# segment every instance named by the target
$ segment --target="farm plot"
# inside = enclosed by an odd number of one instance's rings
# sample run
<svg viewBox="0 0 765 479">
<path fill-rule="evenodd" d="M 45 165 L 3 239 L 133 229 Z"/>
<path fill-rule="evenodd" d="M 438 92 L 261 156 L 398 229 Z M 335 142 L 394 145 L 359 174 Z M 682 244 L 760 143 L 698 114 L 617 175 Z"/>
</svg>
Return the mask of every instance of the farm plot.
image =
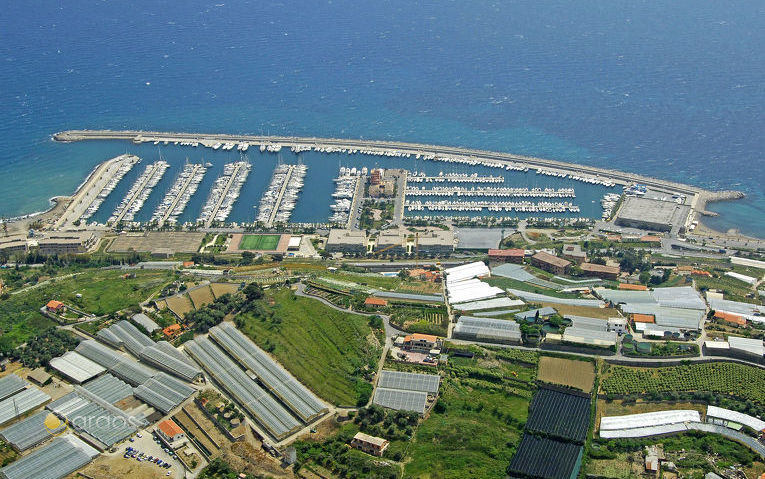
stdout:
<svg viewBox="0 0 765 479">
<path fill-rule="evenodd" d="M 404 330 L 409 332 L 431 334 L 445 336 L 448 324 L 448 321 L 445 307 L 432 307 L 428 306 L 420 307 L 414 307 L 402 306 L 391 308 L 391 322 Z"/>
<path fill-rule="evenodd" d="M 198 309 L 208 304 L 212 303 L 215 299 L 212 291 L 208 285 L 204 286 L 200 287 L 189 290 L 188 295 L 192 302 L 195 309 Z"/>
<path fill-rule="evenodd" d="M 573 387 L 588 392 L 592 389 L 595 377 L 593 364 L 587 361 L 574 360 L 545 356 L 541 356 L 539 363 L 539 368 L 538 379 L 543 382 Z"/>
<path fill-rule="evenodd" d="M 745 365 L 725 362 L 712 362 L 710 363 L 651 368 L 641 368 L 611 365 L 606 368 L 601 385 L 601 392 L 606 394 L 621 395 L 634 394 L 684 392 L 700 391 L 727 395 L 755 403 L 761 407 L 765 406 L 765 370 Z"/>
<path fill-rule="evenodd" d="M 535 395 L 531 403 L 529 416 L 526 426 L 527 430 L 536 433 L 541 433 L 547 437 L 576 442 L 580 444 L 584 442 L 589 424 L 590 414 L 590 396 L 582 393 L 569 392 L 562 389 L 546 387 L 541 387 Z"/>
<path fill-rule="evenodd" d="M 216 299 L 220 297 L 225 294 L 233 294 L 237 292 L 239 288 L 239 284 L 235 283 L 211 283 L 210 287 Z"/>
<path fill-rule="evenodd" d="M 179 296 L 172 296 L 164 299 L 166 306 L 170 310 L 175 314 L 180 317 L 185 317 L 185 314 L 194 310 L 192 303 L 186 295 Z"/>
<path fill-rule="evenodd" d="M 538 477 L 552 479 L 569 479 L 580 465 L 582 447 L 574 444 L 539 437 L 526 433 L 523 438 L 507 470 L 508 475 L 515 477 Z"/>
</svg>

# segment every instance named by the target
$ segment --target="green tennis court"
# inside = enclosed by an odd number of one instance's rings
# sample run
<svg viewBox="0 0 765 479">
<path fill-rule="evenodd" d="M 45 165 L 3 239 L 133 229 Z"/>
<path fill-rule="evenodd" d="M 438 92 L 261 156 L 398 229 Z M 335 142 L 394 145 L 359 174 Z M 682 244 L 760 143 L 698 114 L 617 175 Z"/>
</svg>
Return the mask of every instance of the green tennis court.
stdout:
<svg viewBox="0 0 765 479">
<path fill-rule="evenodd" d="M 237 249 L 244 250 L 260 250 L 271 251 L 276 249 L 279 243 L 280 235 L 244 235 Z"/>
</svg>

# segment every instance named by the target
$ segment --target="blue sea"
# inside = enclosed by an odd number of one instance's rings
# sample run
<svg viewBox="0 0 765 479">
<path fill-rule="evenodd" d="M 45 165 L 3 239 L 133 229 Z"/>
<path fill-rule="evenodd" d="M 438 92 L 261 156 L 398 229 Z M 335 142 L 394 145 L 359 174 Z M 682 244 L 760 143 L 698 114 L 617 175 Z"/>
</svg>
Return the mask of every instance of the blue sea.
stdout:
<svg viewBox="0 0 765 479">
<path fill-rule="evenodd" d="M 765 134 L 765 3 L 756 0 L 721 3 L 694 0 L 466 1 L 236 1 L 42 1 L 6 3 L 0 26 L 0 215 L 7 217 L 46 209 L 51 196 L 70 194 L 97 163 L 124 151 L 137 153 L 147 162 L 159 158 L 155 146 L 116 142 L 57 144 L 49 139 L 56 130 L 84 128 L 140 129 L 322 136 L 404 140 L 490 149 L 626 170 L 715 189 L 739 189 L 748 195 L 745 200 L 710 205 L 721 216 L 708 221 L 711 226 L 765 237 Z M 277 158 L 250 151 L 254 169 L 231 219 L 249 219 Z M 310 165 L 306 183 L 321 182 L 320 193 L 303 193 L 324 197 L 339 163 L 350 164 L 357 159 L 311 153 L 303 159 Z M 214 162 L 206 182 L 238 153 L 167 146 L 160 152 L 178 168 L 186 158 Z M 294 218 L 299 221 L 326 215 L 328 200 L 299 202 Z M 176 174 L 170 170 L 138 218 L 148 215 Z M 202 187 L 189 205 L 189 214 L 205 200 L 206 190 Z"/>
</svg>

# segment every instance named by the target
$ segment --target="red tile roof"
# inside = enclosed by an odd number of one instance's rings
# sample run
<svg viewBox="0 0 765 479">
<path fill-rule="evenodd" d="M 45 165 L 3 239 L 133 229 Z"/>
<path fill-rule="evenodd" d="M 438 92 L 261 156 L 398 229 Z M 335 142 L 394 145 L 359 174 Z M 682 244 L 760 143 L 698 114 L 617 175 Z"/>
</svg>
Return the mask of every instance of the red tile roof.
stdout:
<svg viewBox="0 0 765 479">
<path fill-rule="evenodd" d="M 644 291 L 648 289 L 647 286 L 638 284 L 620 283 L 618 287 L 621 290 L 625 290 Z"/>
<path fill-rule="evenodd" d="M 488 252 L 489 257 L 523 257 L 525 254 L 525 250 L 521 249 L 489 249 Z"/>
<path fill-rule="evenodd" d="M 732 323 L 739 325 L 745 326 L 747 323 L 746 319 L 739 315 L 734 314 L 721 311 L 715 311 L 714 317 L 719 319 L 723 319 L 724 321 Z"/>
<path fill-rule="evenodd" d="M 169 326 L 163 329 L 163 333 L 167 336 L 169 337 L 174 335 L 181 331 L 181 325 L 176 323 Z"/>
<path fill-rule="evenodd" d="M 378 306 L 387 306 L 388 302 L 384 299 L 370 296 L 365 299 L 365 305 Z"/>
<path fill-rule="evenodd" d="M 172 438 L 179 434 L 183 434 L 183 431 L 172 419 L 168 419 L 163 421 L 158 424 L 158 428 L 168 437 Z"/>
<path fill-rule="evenodd" d="M 414 333 L 405 337 L 404 340 L 406 342 L 416 341 L 421 340 L 431 342 L 437 342 L 437 336 L 418 333 Z"/>
<path fill-rule="evenodd" d="M 57 310 L 64 307 L 66 306 L 61 302 L 56 300 L 51 300 L 47 303 L 46 307 L 51 310 Z"/>
<path fill-rule="evenodd" d="M 631 315 L 633 322 L 640 323 L 655 323 L 655 319 L 653 315 L 634 313 Z"/>
</svg>

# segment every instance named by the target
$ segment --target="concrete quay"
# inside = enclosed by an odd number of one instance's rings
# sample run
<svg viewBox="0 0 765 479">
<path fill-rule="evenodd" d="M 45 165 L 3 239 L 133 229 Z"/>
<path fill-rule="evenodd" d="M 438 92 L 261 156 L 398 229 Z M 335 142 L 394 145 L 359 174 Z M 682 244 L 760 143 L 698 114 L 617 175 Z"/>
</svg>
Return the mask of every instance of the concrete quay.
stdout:
<svg viewBox="0 0 765 479">
<path fill-rule="evenodd" d="M 406 157 L 416 155 L 423 157 L 434 156 L 438 159 L 456 158 L 471 161 L 482 161 L 504 166 L 516 165 L 522 163 L 529 167 L 543 168 L 570 174 L 582 174 L 609 179 L 619 184 L 642 183 L 656 190 L 693 196 L 703 193 L 707 201 L 716 201 L 717 197 L 715 193 L 698 187 L 615 170 L 519 155 L 458 147 L 389 141 L 307 137 L 181 133 L 129 130 L 70 130 L 57 133 L 53 136 L 54 141 L 68 142 L 90 140 L 127 140 L 136 143 L 152 142 L 193 143 L 212 146 L 216 143 L 244 143 L 295 148 L 301 151 L 312 149 L 319 151 L 335 151 L 340 152 L 350 150 L 373 155 Z M 726 192 L 723 199 L 727 199 L 733 196 L 732 192 Z"/>
<path fill-rule="evenodd" d="M 67 226 L 72 227 L 74 222 L 78 220 L 103 190 L 115 176 L 123 165 L 134 164 L 140 161 L 138 157 L 126 154 L 115 157 L 98 165 L 78 188 L 74 194 L 68 200 L 68 204 L 64 212 L 53 225 L 53 229 L 58 229 Z"/>
</svg>

